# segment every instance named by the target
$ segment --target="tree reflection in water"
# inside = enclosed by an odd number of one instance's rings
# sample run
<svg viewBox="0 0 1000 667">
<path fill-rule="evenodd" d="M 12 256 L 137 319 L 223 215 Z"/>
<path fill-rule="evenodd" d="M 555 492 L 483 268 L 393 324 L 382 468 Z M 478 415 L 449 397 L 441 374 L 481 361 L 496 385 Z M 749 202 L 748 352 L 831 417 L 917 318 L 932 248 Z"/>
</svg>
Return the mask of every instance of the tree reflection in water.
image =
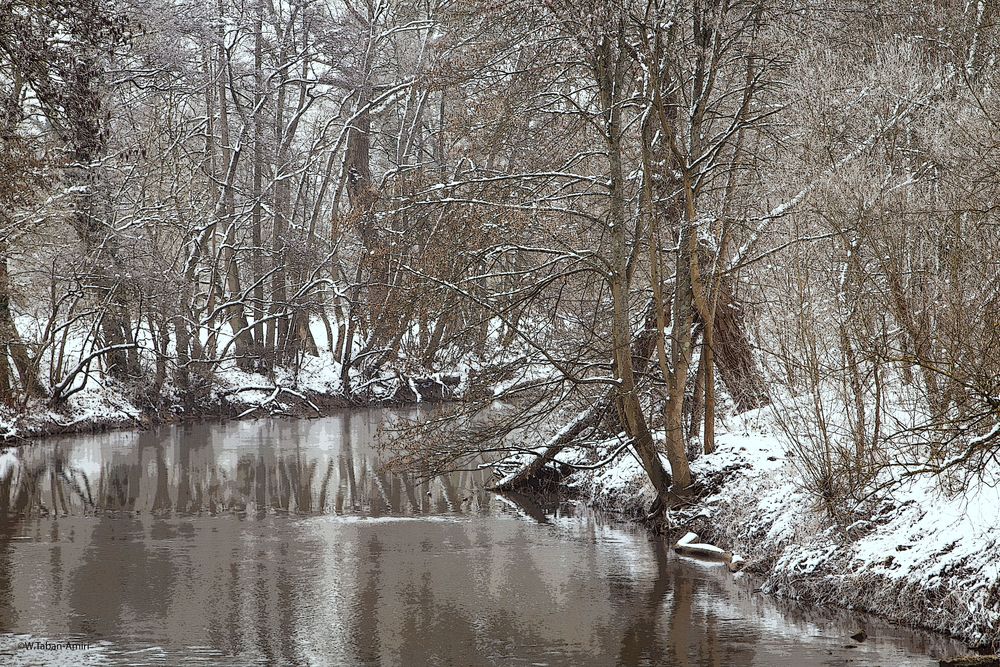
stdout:
<svg viewBox="0 0 1000 667">
<path fill-rule="evenodd" d="M 11 478 L 0 483 L 0 511 L 1 515 L 22 518 L 47 516 L 53 511 L 67 516 L 107 512 L 136 512 L 193 514 L 230 512 L 327 513 L 361 513 L 373 516 L 418 514 L 445 509 L 456 512 L 489 504 L 489 494 L 469 492 L 480 487 L 484 473 L 462 472 L 436 480 L 432 485 L 419 484 L 407 475 L 387 474 L 378 467 L 372 445 L 374 431 L 368 421 L 348 414 L 328 420 L 243 422 L 220 425 L 191 424 L 139 433 L 113 433 L 69 439 L 17 450 L 18 463 Z"/>
<path fill-rule="evenodd" d="M 326 419 L 183 425 L 144 433 L 111 433 L 43 442 L 7 455 L 12 474 L 0 480 L 0 632 L 104 642 L 101 660 L 133 664 L 205 661 L 216 664 L 495 664 L 522 663 L 628 665 L 828 664 L 827 649 L 843 645 L 816 643 L 820 627 L 838 638 L 851 633 L 854 617 L 788 618 L 772 603 L 747 593 L 725 573 L 679 560 L 661 541 L 587 511 L 557 506 L 542 507 L 521 496 L 501 500 L 480 490 L 482 478 L 464 472 L 425 483 L 379 470 L 372 444 L 382 414 L 361 411 Z M 917 664 L 905 650 L 891 644 L 863 657 L 884 664 Z"/>
</svg>

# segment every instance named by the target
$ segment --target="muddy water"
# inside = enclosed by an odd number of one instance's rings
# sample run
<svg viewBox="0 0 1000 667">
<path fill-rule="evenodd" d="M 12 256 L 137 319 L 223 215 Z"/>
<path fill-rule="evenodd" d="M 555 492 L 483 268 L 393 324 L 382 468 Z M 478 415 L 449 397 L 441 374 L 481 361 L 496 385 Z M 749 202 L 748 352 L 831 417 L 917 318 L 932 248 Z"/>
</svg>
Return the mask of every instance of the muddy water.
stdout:
<svg viewBox="0 0 1000 667">
<path fill-rule="evenodd" d="M 377 428 L 393 413 L 357 410 L 329 418 L 185 425 L 140 433 L 115 433 L 45 441 L 0 458 L 0 469 L 10 472 L 0 484 L 0 664 L 109 664 L 530 665 L 934 665 L 929 656 L 955 652 L 961 647 L 933 635 L 909 632 L 849 613 L 777 603 L 716 566 L 678 557 L 642 531 L 575 506 L 544 508 L 516 504 L 481 491 L 475 474 L 463 474 L 425 484 L 379 472 L 372 444 Z M 871 637 L 859 645 L 848 638 L 863 624 Z"/>
</svg>

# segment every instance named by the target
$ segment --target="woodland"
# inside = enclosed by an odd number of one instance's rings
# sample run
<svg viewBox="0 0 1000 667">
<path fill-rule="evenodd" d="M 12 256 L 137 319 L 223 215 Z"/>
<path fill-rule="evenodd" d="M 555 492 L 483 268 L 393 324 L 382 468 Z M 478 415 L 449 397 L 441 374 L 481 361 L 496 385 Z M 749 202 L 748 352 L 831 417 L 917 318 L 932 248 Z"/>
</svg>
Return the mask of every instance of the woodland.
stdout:
<svg viewBox="0 0 1000 667">
<path fill-rule="evenodd" d="M 320 373 L 326 393 L 359 403 L 422 396 L 414 382 L 439 382 L 454 401 L 389 443 L 395 465 L 432 475 L 519 453 L 529 462 L 499 482 L 511 488 L 530 481 L 566 446 L 602 434 L 634 454 L 654 492 L 651 514 L 676 505 L 700 487 L 691 463 L 716 448 L 718 426 L 736 415 L 769 407 L 795 456 L 802 487 L 833 518 L 907 477 L 929 475 L 949 494 L 994 477 L 1000 448 L 1000 31 L 997 5 L 983 1 L 696 0 L 1 0 L 0 5 L 0 423 L 40 413 L 67 414 L 86 392 L 118 396 L 149 414 L 194 414 L 244 390 L 310 401 L 300 378 Z"/>
</svg>

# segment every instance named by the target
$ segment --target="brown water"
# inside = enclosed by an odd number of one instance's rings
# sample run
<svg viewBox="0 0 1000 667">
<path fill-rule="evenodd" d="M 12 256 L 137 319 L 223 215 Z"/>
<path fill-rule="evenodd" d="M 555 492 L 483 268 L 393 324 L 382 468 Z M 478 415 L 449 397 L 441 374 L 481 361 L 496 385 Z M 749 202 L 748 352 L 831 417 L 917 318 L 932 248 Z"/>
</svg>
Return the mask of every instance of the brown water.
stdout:
<svg viewBox="0 0 1000 667">
<path fill-rule="evenodd" d="M 911 632 L 847 612 L 781 603 L 752 592 L 752 585 L 719 567 L 678 557 L 643 531 L 571 504 L 549 509 L 512 502 L 479 490 L 481 481 L 469 472 L 425 484 L 378 472 L 372 442 L 376 429 L 392 412 L 354 411 L 323 419 L 192 424 L 139 433 L 123 432 L 45 441 L 0 458 L 0 468 L 14 472 L 0 486 L 0 664 L 72 664 L 559 665 L 933 665 L 930 654 L 954 653 L 962 647 L 935 635 Z M 859 645 L 848 638 L 863 624 L 871 638 Z M 49 646 L 25 648 L 22 643 L 37 641 Z"/>
</svg>

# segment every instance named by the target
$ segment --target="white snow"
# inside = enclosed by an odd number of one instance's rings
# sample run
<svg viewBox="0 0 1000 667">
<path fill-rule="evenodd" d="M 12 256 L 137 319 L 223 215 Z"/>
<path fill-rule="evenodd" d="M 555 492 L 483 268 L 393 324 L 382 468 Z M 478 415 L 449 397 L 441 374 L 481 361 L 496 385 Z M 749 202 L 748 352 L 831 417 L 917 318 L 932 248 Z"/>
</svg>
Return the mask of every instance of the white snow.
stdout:
<svg viewBox="0 0 1000 667">
<path fill-rule="evenodd" d="M 986 644 L 1000 638 L 1000 489 L 976 481 L 961 495 L 949 496 L 942 490 L 939 478 L 914 476 L 847 526 L 837 525 L 823 513 L 805 487 L 792 450 L 772 425 L 770 408 L 727 419 L 726 429 L 717 435 L 717 451 L 694 460 L 692 470 L 697 479 L 711 482 L 712 491 L 693 509 L 678 514 L 674 520 L 708 522 L 714 543 L 702 545 L 717 554 L 731 549 L 733 570 L 744 564 L 766 575 L 765 590 L 775 594 L 819 599 L 824 602 L 862 609 L 961 636 L 972 642 Z M 596 506 L 638 514 L 651 503 L 654 495 L 641 466 L 632 455 L 625 454 L 601 470 L 576 472 L 569 484 L 585 491 Z M 597 453 L 583 449 L 576 456 L 581 462 L 607 452 L 620 441 L 612 439 L 598 447 Z M 678 545 L 699 544 L 693 531 L 682 537 Z"/>
</svg>

